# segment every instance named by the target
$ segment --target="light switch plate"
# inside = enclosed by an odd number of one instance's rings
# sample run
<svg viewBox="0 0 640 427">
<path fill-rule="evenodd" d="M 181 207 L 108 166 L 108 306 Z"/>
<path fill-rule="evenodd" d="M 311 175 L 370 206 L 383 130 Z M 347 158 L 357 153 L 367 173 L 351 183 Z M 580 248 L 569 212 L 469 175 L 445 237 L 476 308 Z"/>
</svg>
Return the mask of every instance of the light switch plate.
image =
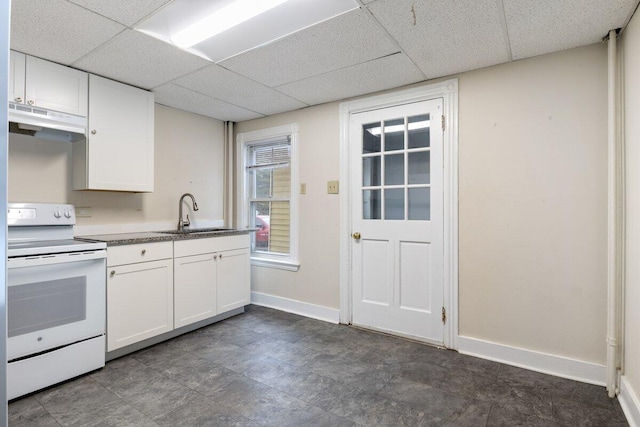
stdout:
<svg viewBox="0 0 640 427">
<path fill-rule="evenodd" d="M 306 194 L 306 183 L 301 183 L 300 186 L 300 194 Z"/>
<path fill-rule="evenodd" d="M 330 194 L 338 194 L 339 192 L 339 181 L 335 180 L 333 181 L 328 181 L 327 186 L 327 193 Z"/>
</svg>

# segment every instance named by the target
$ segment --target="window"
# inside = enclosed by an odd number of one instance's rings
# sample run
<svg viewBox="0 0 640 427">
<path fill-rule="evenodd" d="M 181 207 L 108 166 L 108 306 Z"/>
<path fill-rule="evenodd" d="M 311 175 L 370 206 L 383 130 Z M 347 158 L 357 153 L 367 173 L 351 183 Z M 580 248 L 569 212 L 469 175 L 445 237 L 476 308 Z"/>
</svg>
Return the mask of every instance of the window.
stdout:
<svg viewBox="0 0 640 427">
<path fill-rule="evenodd" d="M 238 224 L 242 227 L 252 228 L 256 230 L 252 235 L 252 264 L 294 270 L 298 270 L 297 255 L 297 242 L 296 223 L 297 217 L 295 191 L 297 184 L 296 157 L 297 125 L 289 125 L 252 132 L 240 133 L 238 139 L 240 153 L 239 160 L 240 206 Z"/>
</svg>

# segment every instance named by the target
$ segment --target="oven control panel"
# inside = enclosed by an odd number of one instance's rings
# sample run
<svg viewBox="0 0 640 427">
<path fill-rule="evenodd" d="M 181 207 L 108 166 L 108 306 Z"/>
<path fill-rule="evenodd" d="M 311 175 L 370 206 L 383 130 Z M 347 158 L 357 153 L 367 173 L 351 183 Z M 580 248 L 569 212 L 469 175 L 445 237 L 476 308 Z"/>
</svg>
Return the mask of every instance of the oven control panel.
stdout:
<svg viewBox="0 0 640 427">
<path fill-rule="evenodd" d="M 67 204 L 31 203 L 8 203 L 7 220 L 9 226 L 36 226 L 59 225 L 75 225 L 75 210 L 73 205 Z"/>
</svg>

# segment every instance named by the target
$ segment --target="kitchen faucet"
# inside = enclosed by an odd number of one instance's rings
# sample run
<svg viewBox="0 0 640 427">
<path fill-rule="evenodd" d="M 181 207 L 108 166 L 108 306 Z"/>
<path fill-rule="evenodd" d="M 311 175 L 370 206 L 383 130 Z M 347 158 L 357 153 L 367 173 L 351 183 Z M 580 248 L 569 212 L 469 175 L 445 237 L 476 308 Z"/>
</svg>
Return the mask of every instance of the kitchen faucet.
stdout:
<svg viewBox="0 0 640 427">
<path fill-rule="evenodd" d="M 185 197 L 190 197 L 192 201 L 193 205 L 193 210 L 198 211 L 199 209 L 195 200 L 194 196 L 190 193 L 186 193 L 181 196 L 179 203 L 179 212 L 178 231 L 184 231 L 184 228 L 190 226 L 190 219 L 188 213 L 186 220 L 183 220 L 183 202 Z"/>
</svg>

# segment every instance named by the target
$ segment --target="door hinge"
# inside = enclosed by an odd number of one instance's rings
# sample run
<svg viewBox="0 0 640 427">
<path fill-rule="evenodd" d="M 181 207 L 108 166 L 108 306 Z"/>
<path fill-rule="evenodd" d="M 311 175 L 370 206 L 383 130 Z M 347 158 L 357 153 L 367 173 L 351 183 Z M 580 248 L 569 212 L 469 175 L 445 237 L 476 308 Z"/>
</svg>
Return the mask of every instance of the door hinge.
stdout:
<svg viewBox="0 0 640 427">
<path fill-rule="evenodd" d="M 445 323 L 446 319 L 446 311 L 445 307 L 442 307 L 442 322 Z"/>
<path fill-rule="evenodd" d="M 442 131 L 445 131 L 445 117 L 443 114 L 441 117 L 441 123 Z"/>
</svg>

